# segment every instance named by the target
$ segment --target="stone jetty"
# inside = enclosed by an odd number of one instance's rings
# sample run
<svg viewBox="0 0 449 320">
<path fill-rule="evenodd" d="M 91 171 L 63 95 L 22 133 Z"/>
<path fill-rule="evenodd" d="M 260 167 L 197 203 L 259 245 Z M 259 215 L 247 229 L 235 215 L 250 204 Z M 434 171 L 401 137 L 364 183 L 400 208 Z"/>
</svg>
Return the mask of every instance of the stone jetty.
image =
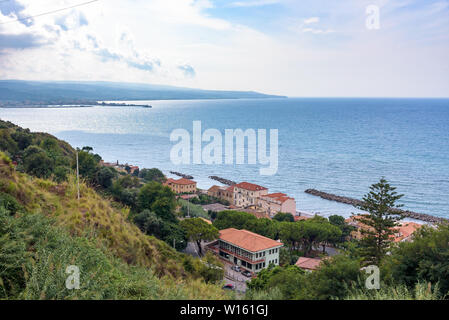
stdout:
<svg viewBox="0 0 449 320">
<path fill-rule="evenodd" d="M 357 207 L 363 204 L 363 201 L 357 199 L 341 196 L 336 195 L 328 193 L 314 189 L 308 189 L 304 192 L 327 200 L 334 201 L 342 203 L 351 205 Z M 428 214 L 418 213 L 406 210 L 402 210 L 397 208 L 391 208 L 390 212 L 399 214 L 406 217 L 431 223 L 436 223 L 449 222 L 449 219 L 442 218 L 429 215 Z"/>
<path fill-rule="evenodd" d="M 209 176 L 209 178 L 217 181 L 223 184 L 231 186 L 232 185 L 238 184 L 234 181 L 226 179 L 216 176 Z"/>
<path fill-rule="evenodd" d="M 173 171 L 170 171 L 170 173 L 181 177 L 186 179 L 190 179 L 190 180 L 194 179 L 194 177 L 190 175 L 188 175 L 181 173 Z"/>
</svg>

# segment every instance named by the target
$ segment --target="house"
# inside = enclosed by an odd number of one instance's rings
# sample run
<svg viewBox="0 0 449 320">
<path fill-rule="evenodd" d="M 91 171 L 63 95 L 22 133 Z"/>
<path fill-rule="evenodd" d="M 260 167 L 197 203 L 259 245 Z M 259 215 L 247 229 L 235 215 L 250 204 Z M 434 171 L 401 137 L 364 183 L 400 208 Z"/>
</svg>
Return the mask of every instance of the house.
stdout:
<svg viewBox="0 0 449 320">
<path fill-rule="evenodd" d="M 279 212 L 290 213 L 294 216 L 296 215 L 296 203 L 294 198 L 289 197 L 283 193 L 270 193 L 272 194 L 267 194 L 260 196 L 257 200 L 257 204 L 259 208 L 268 213 L 271 218 Z"/>
<path fill-rule="evenodd" d="M 180 193 L 193 193 L 197 191 L 196 185 L 198 184 L 195 181 L 183 178 L 177 179 L 168 178 L 164 183 L 164 185 L 168 186 L 172 191 L 179 194 Z"/>
<path fill-rule="evenodd" d="M 234 187 L 232 186 L 217 186 L 215 185 L 208 189 L 207 193 L 209 196 L 228 201 L 229 203 L 233 203 Z"/>
<path fill-rule="evenodd" d="M 208 248 L 218 254 L 220 258 L 251 272 L 256 273 L 269 266 L 270 264 L 279 265 L 279 255 L 280 249 L 283 245 L 282 243 L 249 231 L 243 229 L 239 230 L 234 228 L 229 228 L 220 231 L 220 235 L 218 240 L 208 245 Z"/>
<path fill-rule="evenodd" d="M 257 200 L 260 196 L 268 194 L 268 189 L 264 187 L 254 184 L 246 182 L 241 182 L 241 183 L 234 185 L 233 194 L 233 204 L 239 207 L 245 207 L 253 205 L 257 205 Z"/>
<path fill-rule="evenodd" d="M 422 227 L 422 225 L 414 222 L 403 222 L 398 226 L 394 228 L 395 234 L 394 232 L 394 237 L 393 241 L 396 242 L 412 241 L 412 236 L 415 231 Z"/>
<path fill-rule="evenodd" d="M 307 271 L 313 271 L 317 269 L 321 263 L 322 259 L 318 258 L 311 258 L 303 257 L 299 257 L 299 258 L 295 264 L 298 267 Z"/>
<path fill-rule="evenodd" d="M 393 228 L 394 232 L 395 233 L 391 236 L 391 240 L 395 242 L 410 241 L 412 238 L 412 234 L 423 225 L 413 222 L 400 222 L 399 225 Z M 357 229 L 351 233 L 351 237 L 359 240 L 363 238 L 363 231 L 369 231 L 369 230 L 373 231 L 373 228 L 364 224 L 357 220 L 363 216 L 358 215 L 356 216 L 352 216 L 344 221 Z"/>
</svg>

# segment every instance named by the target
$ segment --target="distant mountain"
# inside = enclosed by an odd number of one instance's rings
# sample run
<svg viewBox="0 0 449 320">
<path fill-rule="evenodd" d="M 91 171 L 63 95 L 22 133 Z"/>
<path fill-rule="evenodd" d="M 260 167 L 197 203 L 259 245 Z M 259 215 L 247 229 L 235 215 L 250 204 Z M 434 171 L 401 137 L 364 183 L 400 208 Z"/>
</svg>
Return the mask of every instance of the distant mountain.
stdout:
<svg viewBox="0 0 449 320">
<path fill-rule="evenodd" d="M 33 81 L 11 80 L 0 80 L 0 105 L 39 104 L 61 104 L 92 103 L 99 100 L 159 100 L 194 99 L 228 99 L 251 98 L 286 98 L 283 96 L 269 95 L 251 91 L 236 91 L 204 90 L 162 85 L 142 84 L 132 83 L 98 82 L 60 81 Z"/>
</svg>

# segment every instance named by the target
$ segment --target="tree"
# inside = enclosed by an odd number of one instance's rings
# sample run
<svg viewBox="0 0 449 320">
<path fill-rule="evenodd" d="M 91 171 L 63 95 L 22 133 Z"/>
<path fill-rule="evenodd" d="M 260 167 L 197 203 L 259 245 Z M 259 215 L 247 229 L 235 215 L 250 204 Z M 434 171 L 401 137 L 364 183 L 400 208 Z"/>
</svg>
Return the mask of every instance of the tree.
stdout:
<svg viewBox="0 0 449 320">
<path fill-rule="evenodd" d="M 180 226 L 178 222 L 174 223 L 172 222 L 166 221 L 156 215 L 155 213 L 148 210 L 145 210 L 140 213 L 134 217 L 134 221 L 137 226 L 141 229 L 141 231 L 149 235 L 152 235 L 164 241 L 171 246 L 175 243 L 176 250 L 180 251 L 184 250 L 187 245 L 187 240 L 184 229 Z"/>
<path fill-rule="evenodd" d="M 327 219 L 319 216 L 315 216 L 314 218 L 299 222 L 302 226 L 303 230 L 302 239 L 303 247 L 305 256 L 308 256 L 314 248 L 321 244 L 323 247 L 323 252 L 325 252 L 325 246 L 326 242 L 331 242 L 337 238 L 341 236 L 341 231 L 335 226 L 331 225 Z"/>
<path fill-rule="evenodd" d="M 161 182 L 159 183 L 165 182 L 166 178 L 164 174 L 158 169 L 157 168 L 147 169 L 145 168 L 139 171 L 139 177 L 145 180 L 146 181 L 154 181 Z"/>
<path fill-rule="evenodd" d="M 280 222 L 285 221 L 290 222 L 294 222 L 294 218 L 292 214 L 290 213 L 285 213 L 279 212 L 272 218 Z"/>
<path fill-rule="evenodd" d="M 303 298 L 311 299 L 326 300 L 338 298 L 343 299 L 354 288 L 358 285 L 362 274 L 360 270 L 360 264 L 359 260 L 350 258 L 344 255 L 337 255 L 329 259 L 324 259 L 318 269 L 313 272 L 308 279 L 308 288 Z"/>
<path fill-rule="evenodd" d="M 247 285 L 251 294 L 262 291 L 270 291 L 276 288 L 280 291 L 283 299 L 297 299 L 306 283 L 306 275 L 303 270 L 294 265 L 284 267 L 272 265 L 262 270 L 258 273 L 257 277 L 248 282 Z"/>
<path fill-rule="evenodd" d="M 36 146 L 29 146 L 24 152 L 23 162 L 23 166 L 26 172 L 32 175 L 36 176 L 40 178 L 47 178 L 51 175 L 53 167 L 53 161 L 49 158 L 44 150 Z"/>
<path fill-rule="evenodd" d="M 422 227 L 413 234 L 413 241 L 407 242 L 402 242 L 396 247 L 392 248 L 391 253 L 384 260 L 384 268 L 383 273 L 391 276 L 394 282 L 400 284 L 404 284 L 411 289 L 420 282 L 425 283 L 431 283 L 434 287 L 438 284 L 442 296 L 449 297 L 449 224 L 441 224 L 436 228 L 425 226 Z"/>
<path fill-rule="evenodd" d="M 82 150 L 78 152 L 79 174 L 84 177 L 92 181 L 94 180 L 95 174 L 97 172 L 101 158 L 97 155 L 92 154 L 89 152 Z M 72 164 L 72 168 L 75 169 L 76 167 L 76 163 L 75 158 Z"/>
<path fill-rule="evenodd" d="M 336 243 L 341 243 L 345 242 L 348 237 L 350 236 L 351 232 L 355 230 L 355 227 L 354 227 L 350 225 L 345 221 L 344 217 L 337 215 L 330 215 L 328 219 L 331 224 L 337 227 L 341 230 L 342 233 L 340 239 L 337 239 Z"/>
<path fill-rule="evenodd" d="M 360 243 L 361 247 L 361 255 L 366 263 L 379 265 L 390 245 L 392 236 L 394 235 L 394 227 L 398 225 L 398 221 L 403 218 L 398 212 L 391 210 L 403 206 L 395 204 L 403 195 L 396 194 L 396 188 L 391 186 L 383 177 L 379 182 L 370 187 L 370 192 L 363 197 L 363 204 L 358 206 L 358 208 L 369 213 L 363 214 L 355 219 L 367 227 L 361 227 L 361 232 L 363 236 Z"/>
<path fill-rule="evenodd" d="M 117 175 L 115 169 L 114 169 L 110 167 L 103 167 L 97 171 L 96 174 L 96 182 L 102 187 L 106 189 L 112 186 L 113 180 L 116 176 Z"/>
<path fill-rule="evenodd" d="M 157 182 L 152 181 L 144 185 L 139 191 L 137 199 L 137 211 L 142 211 L 148 209 L 156 213 L 160 217 L 165 220 L 173 222 L 178 221 L 174 213 L 176 206 L 176 202 L 175 195 L 170 188 L 161 184 Z"/>
<path fill-rule="evenodd" d="M 214 225 L 209 224 L 200 218 L 188 218 L 190 219 L 185 219 L 180 222 L 181 227 L 185 230 L 187 238 L 191 241 L 196 243 L 199 251 L 198 251 L 200 256 L 202 255 L 202 251 L 201 242 L 204 241 L 211 241 L 216 239 L 219 237 L 219 233 L 218 229 L 213 226 Z"/>
</svg>

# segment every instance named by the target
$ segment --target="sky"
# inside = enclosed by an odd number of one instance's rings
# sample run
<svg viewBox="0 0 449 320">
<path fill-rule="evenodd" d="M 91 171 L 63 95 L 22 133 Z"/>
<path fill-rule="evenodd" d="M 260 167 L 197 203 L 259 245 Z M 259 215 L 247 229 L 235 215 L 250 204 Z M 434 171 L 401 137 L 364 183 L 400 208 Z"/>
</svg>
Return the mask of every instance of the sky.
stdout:
<svg viewBox="0 0 449 320">
<path fill-rule="evenodd" d="M 90 0 L 0 0 L 0 79 L 111 81 L 163 84 L 206 89 L 256 91 L 293 97 L 449 97 L 449 0 L 215 0 L 99 0 L 86 3 Z M 367 13 L 369 6 L 379 8 L 378 28 L 367 27 L 367 23 L 376 18 L 371 10 Z"/>
</svg>

